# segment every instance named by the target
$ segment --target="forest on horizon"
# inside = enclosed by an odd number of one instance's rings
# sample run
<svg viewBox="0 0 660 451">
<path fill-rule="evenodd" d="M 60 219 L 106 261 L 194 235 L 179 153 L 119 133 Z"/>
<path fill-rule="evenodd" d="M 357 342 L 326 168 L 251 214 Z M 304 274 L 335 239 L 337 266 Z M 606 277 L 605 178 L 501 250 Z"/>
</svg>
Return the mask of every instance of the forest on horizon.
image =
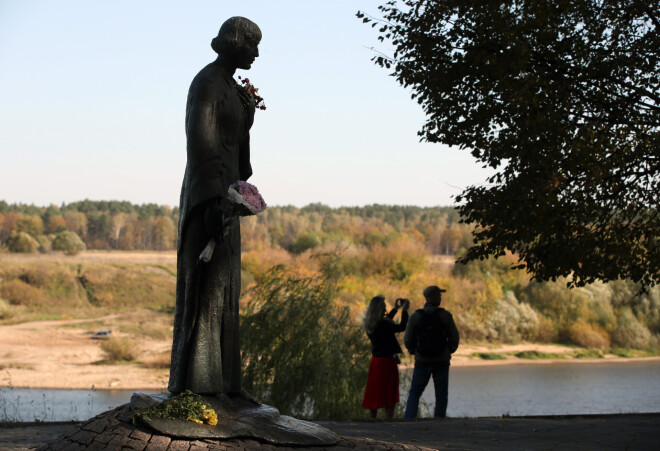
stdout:
<svg viewBox="0 0 660 451">
<path fill-rule="evenodd" d="M 382 239 L 381 233 L 389 234 L 393 230 L 412 233 L 413 229 L 422 236 L 426 247 L 433 254 L 454 255 L 460 246 L 469 245 L 471 228 L 458 224 L 459 216 L 454 207 L 425 207 L 372 205 L 361 207 L 344 207 L 332 208 L 316 202 L 301 208 L 291 206 L 271 207 L 257 217 L 253 229 L 244 229 L 243 250 L 264 246 L 286 249 L 296 254 L 329 241 L 376 242 Z M 179 208 L 152 204 L 135 204 L 125 201 L 83 201 L 45 207 L 23 204 L 10 204 L 0 200 L 0 247 L 6 245 L 9 251 L 20 252 L 50 251 L 49 245 L 60 232 L 72 232 L 83 241 L 86 249 L 153 250 L 175 249 Z M 13 243 L 22 233 L 37 241 L 31 245 Z M 253 218 L 243 218 L 243 224 L 253 224 Z M 368 231 L 366 236 L 357 230 L 366 227 Z M 383 231 L 374 230 L 382 225 Z"/>
<path fill-rule="evenodd" d="M 415 309 L 423 306 L 421 292 L 427 285 L 436 284 L 448 289 L 443 304 L 453 313 L 464 340 L 499 342 L 535 341 L 572 344 L 604 351 L 617 348 L 657 350 L 660 334 L 660 289 L 656 286 L 643 293 L 630 281 L 597 282 L 580 288 L 568 289 L 566 280 L 533 282 L 524 271 L 511 269 L 518 260 L 512 255 L 464 264 L 452 264 L 472 243 L 472 226 L 458 222 L 460 218 L 454 207 L 372 206 L 332 208 L 318 203 L 304 207 L 271 207 L 257 216 L 242 218 L 242 263 L 243 307 L 249 302 L 251 288 L 263 282 L 274 267 L 283 266 L 290 275 L 314 278 L 324 277 L 330 267 L 339 287 L 333 300 L 339 306 L 348 308 L 353 322 L 358 323 L 369 299 L 377 294 L 384 294 L 390 303 L 398 297 L 410 298 Z M 154 204 L 135 205 L 128 202 L 86 200 L 58 206 L 41 207 L 0 202 L 0 252 L 63 252 L 73 254 L 85 249 L 166 251 L 175 249 L 178 209 Z M 12 304 L 21 304 L 20 296 L 34 278 L 5 265 L 0 279 L 0 297 Z M 98 277 L 97 293 L 104 291 L 102 277 Z M 95 278 L 88 275 L 88 283 L 94 285 Z M 114 293 L 116 303 L 122 294 Z"/>
</svg>

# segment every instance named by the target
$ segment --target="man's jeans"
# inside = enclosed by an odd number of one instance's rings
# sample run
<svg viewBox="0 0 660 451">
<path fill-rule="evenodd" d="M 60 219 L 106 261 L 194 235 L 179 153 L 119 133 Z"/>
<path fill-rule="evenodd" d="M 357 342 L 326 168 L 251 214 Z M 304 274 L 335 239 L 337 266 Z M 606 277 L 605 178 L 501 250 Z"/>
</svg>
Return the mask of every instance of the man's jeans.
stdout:
<svg viewBox="0 0 660 451">
<path fill-rule="evenodd" d="M 448 385 L 449 367 L 446 363 L 429 367 L 415 366 L 412 377 L 411 385 L 405 411 L 404 418 L 409 419 L 416 418 L 418 411 L 419 400 L 427 385 L 431 376 L 433 377 L 436 401 L 435 404 L 434 417 L 446 417 L 447 404 L 448 400 Z"/>
</svg>

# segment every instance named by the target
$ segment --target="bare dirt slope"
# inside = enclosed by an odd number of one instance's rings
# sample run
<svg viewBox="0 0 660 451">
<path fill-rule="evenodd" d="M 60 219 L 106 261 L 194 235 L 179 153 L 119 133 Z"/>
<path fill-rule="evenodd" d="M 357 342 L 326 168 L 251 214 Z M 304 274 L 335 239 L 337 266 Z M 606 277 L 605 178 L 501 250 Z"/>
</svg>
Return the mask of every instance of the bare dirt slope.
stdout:
<svg viewBox="0 0 660 451">
<path fill-rule="evenodd" d="M 105 358 L 97 340 L 90 339 L 90 332 L 83 329 L 68 326 L 78 323 L 91 321 L 87 320 L 42 321 L 0 326 L 0 386 L 83 389 L 162 389 L 166 387 L 169 370 L 149 368 L 142 364 L 98 364 Z M 143 339 L 137 344 L 143 352 L 144 360 L 149 360 L 150 355 L 166 352 L 170 349 L 170 339 L 156 340 Z M 96 321 L 108 321 L 116 315 L 92 319 Z"/>
</svg>

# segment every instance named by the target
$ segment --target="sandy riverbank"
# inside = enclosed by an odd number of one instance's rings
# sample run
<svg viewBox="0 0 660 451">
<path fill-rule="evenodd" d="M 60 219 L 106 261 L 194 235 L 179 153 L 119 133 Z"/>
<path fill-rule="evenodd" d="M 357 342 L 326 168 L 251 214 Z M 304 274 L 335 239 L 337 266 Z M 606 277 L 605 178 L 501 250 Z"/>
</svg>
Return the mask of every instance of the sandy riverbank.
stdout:
<svg viewBox="0 0 660 451">
<path fill-rule="evenodd" d="M 104 357 L 97 340 L 92 340 L 88 331 L 83 328 L 71 327 L 78 323 L 91 320 L 80 320 L 42 321 L 0 326 L 0 386 L 22 388 L 97 389 L 139 389 L 160 390 L 166 388 L 169 372 L 161 363 L 167 359 L 172 339 L 142 339 L 136 343 L 141 351 L 139 363 L 123 364 L 100 364 Z M 555 362 L 593 363 L 600 362 L 629 362 L 636 359 L 627 359 L 609 355 L 599 359 L 576 359 L 572 357 L 576 349 L 566 346 L 537 344 L 494 345 L 463 344 L 452 360 L 452 366 L 500 365 L 513 364 L 549 364 Z M 567 359 L 555 360 L 528 360 L 515 357 L 511 354 L 526 350 L 532 350 L 566 355 Z M 473 353 L 486 353 L 507 354 L 505 360 L 486 360 L 473 356 Z M 96 320 L 107 320 L 113 317 L 96 318 Z"/>
<path fill-rule="evenodd" d="M 71 327 L 76 323 L 107 320 L 112 317 L 104 317 L 95 319 L 27 322 L 13 325 L 0 326 L 0 386 L 11 386 L 19 388 L 25 388 L 100 389 L 161 389 L 166 387 L 169 371 L 162 368 L 158 369 L 148 367 L 149 363 L 156 357 L 168 352 L 171 345 L 171 339 L 161 340 L 143 339 L 136 343 L 141 351 L 140 360 L 144 363 L 126 364 L 100 364 L 104 357 L 99 340 L 90 339 L 90 333 L 84 328 Z"/>
</svg>

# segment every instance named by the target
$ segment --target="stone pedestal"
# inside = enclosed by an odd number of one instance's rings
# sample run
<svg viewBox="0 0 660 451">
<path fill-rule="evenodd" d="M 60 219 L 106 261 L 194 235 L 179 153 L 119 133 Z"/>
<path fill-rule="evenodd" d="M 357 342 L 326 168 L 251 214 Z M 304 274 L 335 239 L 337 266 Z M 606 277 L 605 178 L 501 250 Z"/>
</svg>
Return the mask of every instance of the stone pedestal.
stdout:
<svg viewBox="0 0 660 451">
<path fill-rule="evenodd" d="M 131 407 L 127 404 L 99 415 L 83 423 L 55 441 L 38 449 L 43 451 L 78 450 L 97 450 L 118 451 L 122 450 L 153 451 L 202 451 L 206 450 L 257 451 L 274 451 L 310 449 L 321 451 L 387 451 L 391 450 L 430 451 L 430 449 L 417 446 L 382 442 L 363 438 L 340 438 L 336 444 L 325 446 L 300 446 L 278 445 L 247 438 L 219 439 L 200 439 L 194 440 L 172 437 L 152 430 L 147 426 L 131 424 Z"/>
<path fill-rule="evenodd" d="M 327 446 L 336 444 L 340 438 L 336 433 L 314 423 L 283 415 L 274 407 L 263 404 L 257 404 L 244 399 L 222 399 L 212 396 L 201 396 L 205 405 L 211 407 L 216 412 L 218 420 L 217 425 L 199 424 L 189 421 L 169 419 L 147 419 L 141 418 L 141 421 L 155 430 L 166 435 L 180 438 L 195 439 L 214 438 L 219 439 L 242 438 L 250 438 L 281 445 L 316 446 Z M 146 408 L 166 400 L 169 395 L 147 395 L 135 392 L 131 400 L 131 407 L 135 410 Z"/>
</svg>

